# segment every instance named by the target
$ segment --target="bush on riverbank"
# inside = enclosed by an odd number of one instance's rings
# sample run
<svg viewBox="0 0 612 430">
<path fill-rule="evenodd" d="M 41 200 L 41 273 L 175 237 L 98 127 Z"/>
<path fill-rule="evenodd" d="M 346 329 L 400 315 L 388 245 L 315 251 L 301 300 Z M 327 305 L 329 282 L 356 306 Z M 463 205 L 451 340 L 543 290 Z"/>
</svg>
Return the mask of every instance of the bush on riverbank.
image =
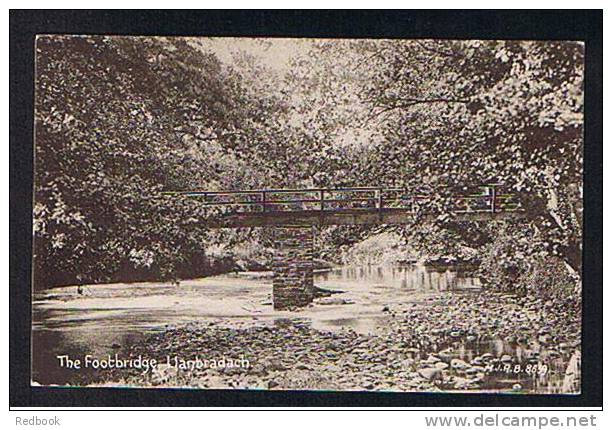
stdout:
<svg viewBox="0 0 612 430">
<path fill-rule="evenodd" d="M 490 228 L 490 240 L 479 249 L 480 263 L 477 273 L 488 289 L 507 292 L 522 295 L 536 295 L 547 298 L 556 299 L 580 299 L 581 277 L 558 254 L 551 250 L 548 242 L 537 235 L 529 225 L 518 225 L 502 222 Z"/>
</svg>

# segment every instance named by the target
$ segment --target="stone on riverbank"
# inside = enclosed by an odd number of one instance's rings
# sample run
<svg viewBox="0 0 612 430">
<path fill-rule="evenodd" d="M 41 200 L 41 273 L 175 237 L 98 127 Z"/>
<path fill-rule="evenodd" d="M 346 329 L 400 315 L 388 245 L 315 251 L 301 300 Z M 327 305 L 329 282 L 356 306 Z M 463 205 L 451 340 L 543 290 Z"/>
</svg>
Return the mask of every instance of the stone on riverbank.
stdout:
<svg viewBox="0 0 612 430">
<path fill-rule="evenodd" d="M 570 356 L 562 351 L 569 345 L 579 344 L 579 316 L 567 316 L 538 305 L 530 306 L 531 310 L 520 313 L 523 306 L 496 295 L 474 295 L 469 297 L 440 294 L 418 303 L 393 304 L 393 314 L 385 313 L 385 322 L 370 334 L 359 334 L 350 329 L 331 331 L 314 330 L 305 320 L 286 318 L 273 323 L 258 320 L 255 325 L 230 327 L 219 324 L 194 324 L 178 327 L 170 327 L 164 332 L 149 336 L 128 351 L 131 356 L 157 354 L 161 357 L 178 354 L 187 359 L 196 356 L 209 358 L 222 357 L 234 358 L 242 356 L 251 362 L 247 369 L 238 368 L 228 372 L 217 369 L 203 369 L 170 374 L 160 371 L 151 376 L 140 373 L 115 372 L 104 376 L 109 381 L 121 381 L 120 385 L 222 388 L 255 388 L 329 390 L 381 390 L 402 391 L 485 390 L 492 381 L 500 391 L 510 391 L 517 380 L 509 380 L 504 387 L 499 382 L 508 376 L 496 368 L 501 364 L 518 362 L 518 358 L 490 347 L 468 356 L 470 345 L 464 334 L 477 332 L 481 347 L 489 344 L 484 339 L 503 339 L 515 333 L 525 336 L 525 327 L 531 327 L 533 334 L 528 343 L 536 342 L 542 327 L 551 334 L 552 353 L 525 354 L 523 359 L 542 364 L 554 359 L 557 367 L 566 366 Z M 529 380 L 521 381 L 521 393 L 532 390 Z"/>
</svg>

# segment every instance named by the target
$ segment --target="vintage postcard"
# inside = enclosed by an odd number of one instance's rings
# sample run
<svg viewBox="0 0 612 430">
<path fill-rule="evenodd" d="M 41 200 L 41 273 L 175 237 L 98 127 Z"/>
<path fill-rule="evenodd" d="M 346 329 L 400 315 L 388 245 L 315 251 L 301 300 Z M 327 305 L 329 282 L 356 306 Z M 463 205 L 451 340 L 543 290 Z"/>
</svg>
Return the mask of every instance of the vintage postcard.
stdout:
<svg viewBox="0 0 612 430">
<path fill-rule="evenodd" d="M 38 35 L 35 56 L 34 229 L 31 385 L 56 386 L 415 392 L 579 394 L 581 389 L 584 44 L 576 41 L 241 38 Z"/>
</svg>

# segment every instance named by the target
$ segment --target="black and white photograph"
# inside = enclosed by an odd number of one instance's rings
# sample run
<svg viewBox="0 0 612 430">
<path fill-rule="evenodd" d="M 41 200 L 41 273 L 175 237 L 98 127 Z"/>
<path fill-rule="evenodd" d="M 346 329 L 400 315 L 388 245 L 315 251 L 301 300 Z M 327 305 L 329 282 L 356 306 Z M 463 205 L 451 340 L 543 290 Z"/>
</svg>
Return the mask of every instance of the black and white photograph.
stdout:
<svg viewBox="0 0 612 430">
<path fill-rule="evenodd" d="M 35 39 L 31 386 L 426 393 L 550 394 L 571 396 L 581 394 L 584 98 L 585 44 L 574 40 L 529 40 L 143 36 L 60 34 L 38 34 Z"/>
</svg>

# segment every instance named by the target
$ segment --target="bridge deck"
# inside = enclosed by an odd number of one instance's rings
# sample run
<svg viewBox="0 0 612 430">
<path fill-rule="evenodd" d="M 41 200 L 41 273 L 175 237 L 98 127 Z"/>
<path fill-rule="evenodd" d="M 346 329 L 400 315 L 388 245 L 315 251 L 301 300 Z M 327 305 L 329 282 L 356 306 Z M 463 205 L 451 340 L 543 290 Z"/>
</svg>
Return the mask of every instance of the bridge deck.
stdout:
<svg viewBox="0 0 612 430">
<path fill-rule="evenodd" d="M 190 191 L 166 192 L 165 195 L 180 196 L 196 199 L 204 205 L 229 209 L 227 213 L 214 219 L 208 219 L 204 222 L 207 227 L 234 227 L 340 225 L 379 224 L 404 224 L 410 222 L 420 205 L 430 198 L 426 193 L 408 195 L 405 190 L 398 188 L 356 187 L 346 188 L 324 189 L 320 188 L 217 191 Z M 479 221 L 512 217 L 515 218 L 521 215 L 520 207 L 514 195 L 500 192 L 500 187 L 496 185 L 475 186 L 461 193 L 454 193 L 449 195 L 453 207 L 452 211 L 455 219 Z"/>
<path fill-rule="evenodd" d="M 261 213 L 262 212 L 229 214 L 216 220 L 208 220 L 204 223 L 210 228 L 241 227 L 290 226 L 307 226 L 356 225 L 391 224 L 407 224 L 414 218 L 414 212 L 406 209 L 343 209 L 331 211 L 316 211 L 312 210 L 283 212 L 282 211 Z M 520 211 L 507 211 L 494 213 L 481 211 L 483 212 L 463 212 L 454 214 L 454 219 L 461 221 L 484 221 L 498 219 L 518 218 L 522 215 Z"/>
</svg>

